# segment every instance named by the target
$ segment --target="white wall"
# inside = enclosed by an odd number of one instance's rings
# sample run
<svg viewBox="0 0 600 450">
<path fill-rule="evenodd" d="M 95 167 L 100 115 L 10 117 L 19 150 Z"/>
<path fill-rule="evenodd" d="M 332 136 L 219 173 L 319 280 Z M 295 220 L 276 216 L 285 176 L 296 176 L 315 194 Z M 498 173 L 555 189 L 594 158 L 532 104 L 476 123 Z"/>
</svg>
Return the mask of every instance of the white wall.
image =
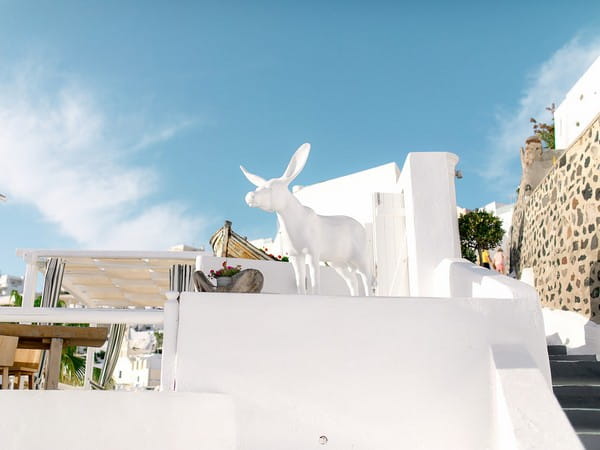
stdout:
<svg viewBox="0 0 600 450">
<path fill-rule="evenodd" d="M 531 286 L 525 283 L 476 265 L 465 259 L 457 258 L 447 258 L 440 263 L 433 273 L 434 295 L 449 298 L 480 298 L 505 299 L 506 302 L 503 307 L 511 303 L 519 307 L 512 310 L 513 320 L 528 322 L 531 332 L 528 338 L 531 346 L 531 355 L 546 381 L 547 386 L 551 386 L 551 377 L 545 342 L 539 339 L 539 335 L 544 334 L 544 325 L 538 296 L 536 290 Z"/>
<path fill-rule="evenodd" d="M 512 439 L 522 448 L 578 448 L 577 439 L 544 380 L 545 367 L 536 365 L 545 355 L 543 330 L 529 317 L 532 309 L 539 308 L 532 299 L 505 300 L 493 299 L 373 298 L 248 294 L 220 294 L 182 293 L 180 305 L 176 379 L 178 391 L 220 392 L 232 395 L 237 406 L 238 449 L 322 448 L 318 437 L 327 436 L 329 449 L 459 448 L 464 449 L 500 448 Z M 538 376 L 534 383 L 518 383 L 518 376 L 525 369 Z M 518 402 L 518 396 L 527 395 L 531 402 Z M 496 388 L 502 390 L 502 396 L 493 393 Z M 518 355 L 532 355 L 526 361 Z M 539 441 L 544 447 L 532 445 Z"/>
<path fill-rule="evenodd" d="M 311 207 L 319 214 L 326 215 L 344 215 L 352 217 L 364 225 L 372 222 L 373 216 L 372 194 L 376 192 L 399 192 L 398 179 L 400 172 L 396 163 L 390 163 L 370 169 L 301 188 L 294 193 L 302 204 Z"/>
<path fill-rule="evenodd" d="M 502 223 L 502 228 L 504 231 L 504 235 L 500 245 L 504 252 L 506 257 L 508 257 L 510 248 L 510 231 L 512 224 L 512 218 L 514 210 L 514 204 L 504 204 L 496 202 L 491 202 L 483 207 L 484 210 L 493 214 L 501 219 Z"/>
<path fill-rule="evenodd" d="M 567 149 L 575 140 L 587 127 L 600 112 L 600 57 L 598 57 L 590 67 L 567 93 L 563 101 L 556 110 L 554 116 L 555 124 L 556 149 Z"/>
<path fill-rule="evenodd" d="M 196 269 L 208 274 L 211 269 L 218 270 L 225 259 L 230 266 L 242 265 L 242 269 L 257 269 L 264 275 L 264 282 L 262 293 L 285 293 L 293 294 L 297 293 L 295 277 L 291 263 L 274 261 L 242 259 L 236 258 L 226 258 L 210 256 L 198 256 L 196 262 Z M 349 295 L 349 290 L 343 279 L 331 268 L 321 266 L 321 293 L 325 295 Z"/>
<path fill-rule="evenodd" d="M 3 411 L 12 413 L 2 415 L 0 422 L 0 447 L 5 450 L 70 449 L 103 450 L 109 449 L 180 450 L 231 450 L 236 448 L 236 434 L 234 404 L 230 397 L 218 394 L 93 391 L 1 391 L 0 400 Z"/>
<path fill-rule="evenodd" d="M 568 354 L 594 354 L 600 357 L 600 326 L 577 313 L 570 311 L 566 311 L 543 308 L 543 316 L 548 345 L 565 345 L 568 349 Z"/>
</svg>

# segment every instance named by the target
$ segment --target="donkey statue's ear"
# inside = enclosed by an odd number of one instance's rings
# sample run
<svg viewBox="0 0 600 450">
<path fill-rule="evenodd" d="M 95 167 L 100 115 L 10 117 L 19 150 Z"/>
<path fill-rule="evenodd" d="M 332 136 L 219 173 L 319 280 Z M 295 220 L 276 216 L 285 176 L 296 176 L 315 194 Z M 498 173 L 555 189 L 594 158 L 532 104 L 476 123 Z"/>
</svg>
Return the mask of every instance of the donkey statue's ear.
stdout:
<svg viewBox="0 0 600 450">
<path fill-rule="evenodd" d="M 263 186 L 266 182 L 266 180 L 259 176 L 251 173 L 246 170 L 243 166 L 240 166 L 240 168 L 243 173 L 248 180 L 253 184 L 258 187 Z"/>
<path fill-rule="evenodd" d="M 301 172 L 304 167 L 309 155 L 310 149 L 310 143 L 303 143 L 296 151 L 292 157 L 284 173 L 281 178 L 283 180 L 288 184 Z"/>
</svg>

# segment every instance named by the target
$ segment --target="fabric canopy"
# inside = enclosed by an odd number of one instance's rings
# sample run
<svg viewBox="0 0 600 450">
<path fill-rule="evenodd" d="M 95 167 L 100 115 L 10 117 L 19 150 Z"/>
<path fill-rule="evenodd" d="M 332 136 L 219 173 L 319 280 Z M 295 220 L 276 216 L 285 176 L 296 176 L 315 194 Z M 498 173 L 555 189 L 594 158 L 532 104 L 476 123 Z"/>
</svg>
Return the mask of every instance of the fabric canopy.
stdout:
<svg viewBox="0 0 600 450">
<path fill-rule="evenodd" d="M 98 390 L 106 390 L 114 372 L 127 327 L 127 324 L 111 324 L 108 337 L 108 341 L 105 356 L 104 363 L 101 369 L 98 382 L 90 381 L 91 387 Z"/>
<path fill-rule="evenodd" d="M 58 303 L 63 277 L 65 266 L 64 261 L 60 258 L 49 258 L 47 261 L 45 273 L 41 305 L 43 307 L 56 307 Z M 42 354 L 35 383 L 38 388 L 41 386 L 45 378 L 45 372 L 47 364 L 47 351 L 43 351 Z"/>
</svg>

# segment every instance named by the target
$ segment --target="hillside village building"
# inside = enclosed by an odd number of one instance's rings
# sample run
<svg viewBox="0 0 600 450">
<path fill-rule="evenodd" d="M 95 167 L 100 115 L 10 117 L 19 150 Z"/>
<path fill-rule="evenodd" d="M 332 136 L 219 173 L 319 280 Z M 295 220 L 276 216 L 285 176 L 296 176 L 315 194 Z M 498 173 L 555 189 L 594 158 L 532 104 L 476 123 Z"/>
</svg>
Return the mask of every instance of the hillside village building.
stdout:
<svg viewBox="0 0 600 450">
<path fill-rule="evenodd" d="M 6 274 L 0 274 L 0 305 L 8 305 L 10 301 L 10 295 L 13 290 L 17 291 L 18 293 L 22 293 L 23 289 L 23 277 L 13 276 Z"/>
</svg>

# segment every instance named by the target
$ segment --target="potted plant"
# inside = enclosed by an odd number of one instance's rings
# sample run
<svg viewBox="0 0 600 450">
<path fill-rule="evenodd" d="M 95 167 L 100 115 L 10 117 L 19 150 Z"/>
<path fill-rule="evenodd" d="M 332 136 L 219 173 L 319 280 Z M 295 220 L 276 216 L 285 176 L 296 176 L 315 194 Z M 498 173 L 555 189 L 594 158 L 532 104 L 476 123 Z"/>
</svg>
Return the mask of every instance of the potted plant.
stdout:
<svg viewBox="0 0 600 450">
<path fill-rule="evenodd" d="M 241 265 L 233 266 L 228 266 L 226 259 L 222 264 L 222 268 L 216 271 L 211 269 L 209 274 L 209 278 L 216 280 L 217 287 L 220 287 L 229 285 L 233 276 L 238 273 L 242 270 Z"/>
</svg>

